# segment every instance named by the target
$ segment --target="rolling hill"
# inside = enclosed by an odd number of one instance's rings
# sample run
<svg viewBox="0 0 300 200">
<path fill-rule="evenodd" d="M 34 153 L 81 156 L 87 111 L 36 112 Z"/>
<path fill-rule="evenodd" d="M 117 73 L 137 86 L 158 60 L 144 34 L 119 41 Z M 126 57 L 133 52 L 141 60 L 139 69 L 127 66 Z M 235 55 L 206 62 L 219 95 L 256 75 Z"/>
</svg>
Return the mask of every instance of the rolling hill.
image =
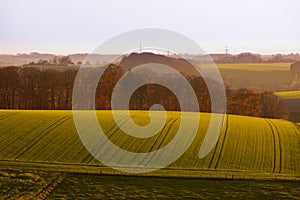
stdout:
<svg viewBox="0 0 300 200">
<path fill-rule="evenodd" d="M 211 115 L 207 113 L 201 113 L 199 129 L 195 139 L 188 150 L 176 161 L 167 167 L 158 171 L 144 174 L 152 176 L 214 177 L 218 178 L 283 179 L 300 179 L 300 130 L 298 125 L 288 121 L 229 115 L 226 116 L 225 126 L 215 147 L 205 158 L 199 159 L 198 154 L 206 132 Z M 125 174 L 105 166 L 91 156 L 82 144 L 75 127 L 71 111 L 32 111 L 10 110 L 0 110 L 0 168 L 5 169 L 13 168 L 82 173 Z M 179 124 L 180 112 L 168 112 L 166 126 L 156 135 L 146 139 L 133 139 L 116 127 L 112 117 L 111 111 L 97 111 L 97 115 L 102 117 L 100 122 L 110 140 L 120 147 L 128 151 L 139 152 L 153 151 L 161 148 L 170 142 L 175 135 Z M 137 124 L 142 124 L 150 120 L 146 111 L 131 111 Z M 119 111 L 120 116 L 124 115 L 124 111 Z M 192 117 L 193 113 L 184 113 Z M 189 140 L 185 136 L 182 141 Z"/>
</svg>

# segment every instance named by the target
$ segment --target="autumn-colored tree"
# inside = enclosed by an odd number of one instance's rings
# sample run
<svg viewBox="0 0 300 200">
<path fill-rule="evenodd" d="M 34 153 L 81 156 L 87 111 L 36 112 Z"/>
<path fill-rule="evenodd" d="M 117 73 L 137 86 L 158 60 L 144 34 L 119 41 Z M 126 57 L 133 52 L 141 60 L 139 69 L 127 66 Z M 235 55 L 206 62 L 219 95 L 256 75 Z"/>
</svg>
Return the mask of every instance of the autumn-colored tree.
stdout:
<svg viewBox="0 0 300 200">
<path fill-rule="evenodd" d="M 0 108 L 5 109 L 72 109 L 72 92 L 74 83 L 78 69 L 55 70 L 53 69 L 42 70 L 37 68 L 23 67 L 25 68 L 13 67 L 0 68 Z M 227 97 L 227 113 L 232 114 L 245 115 L 258 117 L 281 118 L 286 118 L 286 113 L 279 99 L 271 92 L 258 93 L 247 89 L 243 89 L 233 90 L 227 87 L 226 89 Z M 167 110 L 181 111 L 179 103 L 182 99 L 178 99 L 172 91 L 165 87 L 154 83 L 149 83 L 142 86 L 132 93 L 128 107 L 131 109 L 140 110 L 147 110 L 154 104 L 161 104 Z M 105 71 L 100 67 L 88 67 L 89 75 L 96 76 L 91 78 L 96 80 L 98 72 L 103 72 L 102 76 L 98 83 L 96 91 L 95 99 L 87 99 L 90 109 L 94 103 L 96 109 L 111 109 L 111 103 L 113 90 L 121 86 L 117 83 L 124 74 L 124 69 L 117 65 L 111 63 Z M 205 82 L 201 76 L 192 76 L 183 74 L 193 88 L 198 100 L 199 107 L 201 112 L 211 112 L 211 101 L 209 92 Z M 150 70 L 146 74 L 157 79 L 167 79 L 179 93 L 182 98 L 186 97 L 188 92 L 184 86 L 172 75 L 164 73 L 159 74 Z M 128 78 L 138 82 L 144 78 L 142 74 L 129 70 L 128 74 Z M 191 99 L 184 99 L 187 105 L 184 111 L 197 111 Z M 219 83 L 213 80 L 207 80 L 217 96 L 218 94 Z M 122 104 L 126 90 L 119 93 L 117 97 Z M 82 92 L 90 91 L 89 85 L 87 84 Z M 223 101 L 223 98 L 217 98 L 218 101 Z"/>
<path fill-rule="evenodd" d="M 69 56 L 64 56 L 58 59 L 58 64 L 61 65 L 65 65 L 74 64 Z"/>
<path fill-rule="evenodd" d="M 261 97 L 261 104 L 262 108 L 260 113 L 260 117 L 270 118 L 281 119 L 285 119 L 287 118 L 287 114 L 282 103 L 278 97 L 276 96 L 271 92 L 265 92 L 260 95 Z"/>
</svg>

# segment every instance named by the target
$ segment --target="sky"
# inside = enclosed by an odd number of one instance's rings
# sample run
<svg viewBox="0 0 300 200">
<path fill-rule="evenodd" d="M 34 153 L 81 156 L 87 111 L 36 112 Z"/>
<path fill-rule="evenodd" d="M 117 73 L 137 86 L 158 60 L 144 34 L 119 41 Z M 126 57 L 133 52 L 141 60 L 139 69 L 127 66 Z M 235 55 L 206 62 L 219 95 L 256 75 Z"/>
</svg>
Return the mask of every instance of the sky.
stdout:
<svg viewBox="0 0 300 200">
<path fill-rule="evenodd" d="M 114 36 L 124 32 L 142 28 L 161 28 L 175 31 L 188 37 L 198 43 L 208 53 L 224 53 L 227 45 L 230 53 L 249 52 L 266 54 L 283 53 L 300 53 L 300 1 L 296 0 L 196 0 L 149 0 L 145 1 L 139 0 L 79 0 L 1 0 L 0 15 L 0 53 L 10 54 L 36 52 L 61 54 L 82 53 L 89 53 L 102 43 Z"/>
</svg>

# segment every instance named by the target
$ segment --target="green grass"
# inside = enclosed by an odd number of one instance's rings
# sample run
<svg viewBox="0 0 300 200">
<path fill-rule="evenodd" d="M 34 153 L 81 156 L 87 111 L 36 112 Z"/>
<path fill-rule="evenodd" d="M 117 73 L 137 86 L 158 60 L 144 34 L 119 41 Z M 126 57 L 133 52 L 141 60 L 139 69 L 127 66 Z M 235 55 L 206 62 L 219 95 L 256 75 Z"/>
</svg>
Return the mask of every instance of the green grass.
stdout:
<svg viewBox="0 0 300 200">
<path fill-rule="evenodd" d="M 287 85 L 291 83 L 290 67 L 290 63 L 236 63 L 234 64 L 217 64 L 217 68 L 218 67 L 226 85 L 230 86 L 232 88 L 246 88 L 253 89 L 259 91 L 280 91 L 284 85 Z"/>
<path fill-rule="evenodd" d="M 50 186 L 56 186 L 55 184 L 57 179 L 63 176 L 63 174 L 55 172 L 50 173 L 46 172 L 31 172 L 33 171 L 28 172 L 20 170 L 2 170 L 0 173 L 0 199 L 40 199 L 50 193 L 54 187 L 53 188 Z"/>
<path fill-rule="evenodd" d="M 283 99 L 299 99 L 300 97 L 300 91 L 286 91 L 282 92 L 275 92 L 274 94 L 279 97 Z"/>
<path fill-rule="evenodd" d="M 151 176 L 172 176 L 234 178 L 283 179 L 296 178 L 300 176 L 300 132 L 293 123 L 283 120 L 275 120 L 231 115 L 227 116 L 226 125 L 215 148 L 203 159 L 197 158 L 210 118 L 210 114 L 202 113 L 200 119 L 200 126 L 195 139 L 189 149 L 179 159 L 169 166 L 156 172 L 145 174 Z M 122 174 L 105 166 L 92 157 L 82 144 L 75 129 L 71 111 L 14 111 L 0 110 L 0 169 L 31 169 L 80 173 L 109 174 Z M 120 147 L 132 152 L 142 152 L 153 151 L 162 147 L 170 142 L 175 135 L 180 121 L 175 119 L 180 116 L 180 112 L 168 112 L 167 123 L 175 122 L 172 126 L 166 128 L 156 135 L 147 139 L 134 139 L 116 128 L 110 111 L 98 111 L 97 115 L 104 119 L 100 121 L 112 141 Z M 148 116 L 146 111 L 133 111 L 132 113 L 138 121 L 149 120 Z M 120 111 L 121 119 L 125 113 Z M 192 116 L 194 113 L 185 113 Z M 185 137 L 182 141 L 190 139 Z"/>
<path fill-rule="evenodd" d="M 175 199 L 258 199 L 295 199 L 299 198 L 300 188 L 300 182 L 286 182 L 239 180 L 218 180 L 196 179 L 143 178 L 137 177 L 124 177 L 81 175 L 68 175 L 55 189 L 48 197 L 47 199 L 62 199 L 74 197 L 77 199 Z"/>
<path fill-rule="evenodd" d="M 195 179 L 162 178 L 111 176 L 106 176 L 79 174 L 68 174 L 53 172 L 32 171 L 10 170 L 2 170 L 0 173 L 0 199 L 57 199 L 175 199 L 263 199 L 298 199 L 300 191 L 300 182 L 284 181 L 286 182 L 276 181 L 272 181 L 236 180 Z"/>
</svg>

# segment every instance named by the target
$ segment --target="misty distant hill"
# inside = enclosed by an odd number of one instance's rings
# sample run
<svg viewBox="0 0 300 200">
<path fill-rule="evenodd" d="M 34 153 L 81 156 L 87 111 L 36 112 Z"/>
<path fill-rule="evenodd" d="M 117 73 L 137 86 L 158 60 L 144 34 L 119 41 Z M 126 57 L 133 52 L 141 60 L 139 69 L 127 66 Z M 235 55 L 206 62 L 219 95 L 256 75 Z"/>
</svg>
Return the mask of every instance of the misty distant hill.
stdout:
<svg viewBox="0 0 300 200">
<path fill-rule="evenodd" d="M 4 54 L 0 54 L 0 66 L 11 66 L 9 65 L 19 66 L 33 62 L 36 63 L 40 60 L 44 60 L 49 61 L 55 57 L 61 57 L 66 55 L 45 54 L 43 53 L 33 52 L 29 54 L 18 54 L 14 55 Z M 68 55 L 74 63 L 76 63 L 80 61 L 83 62 L 85 58 L 89 55 L 89 57 L 97 62 L 102 64 L 107 63 L 112 61 L 112 59 L 116 56 L 112 55 L 106 55 L 94 54 L 90 55 L 87 53 L 75 53 L 77 54 L 72 54 Z"/>
<path fill-rule="evenodd" d="M 59 55 L 43 53 L 35 52 L 27 54 L 26 53 L 22 54 L 11 55 L 7 54 L 0 54 L 0 66 L 9 66 L 13 65 L 16 66 L 20 66 L 32 62 L 36 63 L 41 60 L 49 61 L 55 57 L 69 56 L 74 63 L 81 61 L 82 63 L 88 55 L 89 56 L 89 60 L 93 60 L 94 64 L 106 64 L 112 62 L 114 58 L 121 56 L 122 55 L 111 55 L 95 54 L 81 53 L 77 53 L 66 55 Z M 300 61 L 300 53 L 292 54 L 284 54 L 266 55 L 256 54 L 248 52 L 244 52 L 236 55 L 230 54 L 209 54 L 212 59 L 217 63 L 252 63 L 271 62 L 269 63 L 287 62 L 292 63 L 290 62 Z M 207 57 L 207 55 L 195 55 L 187 54 L 183 57 L 196 61 L 203 60 L 203 57 Z"/>
</svg>

